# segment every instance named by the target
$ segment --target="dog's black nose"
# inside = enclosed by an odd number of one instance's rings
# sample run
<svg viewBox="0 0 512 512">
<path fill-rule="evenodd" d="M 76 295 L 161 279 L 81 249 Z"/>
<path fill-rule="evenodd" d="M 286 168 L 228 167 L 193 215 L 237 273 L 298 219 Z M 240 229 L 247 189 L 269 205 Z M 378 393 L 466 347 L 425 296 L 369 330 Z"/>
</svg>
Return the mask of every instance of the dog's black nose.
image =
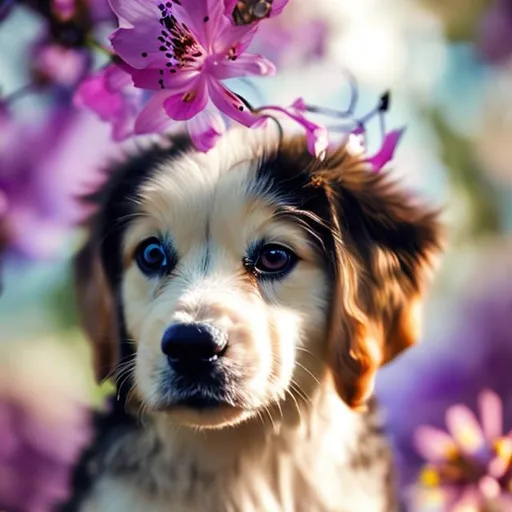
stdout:
<svg viewBox="0 0 512 512">
<path fill-rule="evenodd" d="M 165 332 L 163 336 L 161 345 L 163 353 L 167 355 L 170 362 L 174 364 L 179 363 L 188 364 L 213 362 L 222 354 L 227 344 L 226 336 L 219 330 L 207 324 L 195 323 L 189 324 L 175 324 L 169 327 Z"/>
</svg>

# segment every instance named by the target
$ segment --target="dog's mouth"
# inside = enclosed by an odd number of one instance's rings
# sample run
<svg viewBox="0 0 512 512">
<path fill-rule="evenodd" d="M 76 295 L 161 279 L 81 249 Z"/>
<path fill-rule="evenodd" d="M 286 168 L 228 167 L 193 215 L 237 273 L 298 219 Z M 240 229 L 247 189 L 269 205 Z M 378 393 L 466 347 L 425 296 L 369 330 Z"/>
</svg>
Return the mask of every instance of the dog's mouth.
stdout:
<svg viewBox="0 0 512 512">
<path fill-rule="evenodd" d="M 174 401 L 175 406 L 185 407 L 193 409 L 204 410 L 214 409 L 223 406 L 229 406 L 234 407 L 235 405 L 232 400 L 227 400 L 225 394 L 210 390 L 197 390 L 191 393 L 190 392 L 177 397 Z"/>
<path fill-rule="evenodd" d="M 186 408 L 195 410 L 206 411 L 224 407 L 237 408 L 241 406 L 236 399 L 235 394 L 229 385 L 222 379 L 215 379 L 211 378 L 198 380 L 191 380 L 178 377 L 167 383 L 161 387 L 160 397 L 162 397 L 160 409 L 166 409 L 170 410 L 178 408 Z"/>
</svg>

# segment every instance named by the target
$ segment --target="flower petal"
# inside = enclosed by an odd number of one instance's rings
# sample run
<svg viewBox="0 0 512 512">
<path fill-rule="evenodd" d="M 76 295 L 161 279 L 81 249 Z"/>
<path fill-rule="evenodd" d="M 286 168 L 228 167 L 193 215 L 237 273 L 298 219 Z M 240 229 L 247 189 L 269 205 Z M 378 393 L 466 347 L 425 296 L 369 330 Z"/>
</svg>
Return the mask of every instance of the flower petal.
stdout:
<svg viewBox="0 0 512 512">
<path fill-rule="evenodd" d="M 307 104 L 306 103 L 302 97 L 299 97 L 291 104 L 291 108 L 301 112 L 306 112 L 307 108 Z"/>
<path fill-rule="evenodd" d="M 165 91 L 154 93 L 144 108 L 138 116 L 135 122 L 134 133 L 139 134 L 161 133 L 168 129 L 173 123 L 173 122 L 166 113 L 163 107 L 164 101 L 169 97 L 169 93 Z"/>
<path fill-rule="evenodd" d="M 327 129 L 323 126 L 309 120 L 299 111 L 292 108 L 286 108 L 270 105 L 272 106 L 266 106 L 259 109 L 264 116 L 265 111 L 274 111 L 285 115 L 300 125 L 305 131 L 308 149 L 310 153 L 316 156 L 322 155 L 328 147 L 329 142 Z"/>
<path fill-rule="evenodd" d="M 142 92 L 135 89 L 129 76 L 115 64 L 110 64 L 98 73 L 89 77 L 82 82 L 78 88 L 73 99 L 75 106 L 88 108 L 95 112 L 102 120 L 111 124 L 113 139 L 118 142 L 133 134 L 134 122 L 141 105 L 141 96 Z M 126 83 L 125 77 L 129 77 Z M 112 89 L 112 85 L 117 86 Z"/>
<path fill-rule="evenodd" d="M 246 105 L 233 93 L 216 80 L 211 78 L 208 81 L 208 91 L 213 102 L 218 109 L 229 117 L 243 125 L 249 127 L 253 125 L 257 121 L 258 117 L 250 111 Z"/>
<path fill-rule="evenodd" d="M 192 31 L 204 48 L 210 51 L 221 29 L 222 23 L 221 21 L 224 16 L 224 6 L 221 0 L 192 0 L 192 2 L 181 6 L 174 3 L 172 9 L 174 14 L 178 19 L 186 24 Z"/>
<path fill-rule="evenodd" d="M 419 454 L 426 460 L 430 462 L 436 462 L 450 459 L 452 455 L 458 452 L 457 446 L 453 439 L 445 432 L 436 428 L 428 426 L 422 426 L 417 428 L 414 434 L 413 441 L 415 447 Z"/>
<path fill-rule="evenodd" d="M 288 4 L 289 0 L 273 0 L 271 6 L 271 10 L 269 14 L 269 17 L 274 17 L 280 14 L 286 6 Z"/>
<path fill-rule="evenodd" d="M 165 100 L 163 104 L 165 111 L 170 118 L 177 120 L 189 120 L 200 112 L 206 107 L 208 100 L 208 91 L 206 85 L 205 80 L 200 77 L 193 85 L 193 87 L 187 91 L 172 95 Z"/>
<path fill-rule="evenodd" d="M 232 17 L 233 13 L 238 2 L 238 0 L 224 0 L 224 12 L 227 17 Z"/>
<path fill-rule="evenodd" d="M 495 393 L 489 390 L 485 390 L 478 396 L 478 402 L 483 432 L 488 442 L 491 442 L 503 435 L 503 409 L 500 397 Z"/>
<path fill-rule="evenodd" d="M 206 152 L 214 146 L 225 131 L 225 124 L 220 114 L 214 109 L 209 106 L 194 117 L 190 119 L 187 123 L 188 130 L 193 143 L 198 150 Z"/>
<path fill-rule="evenodd" d="M 159 19 L 160 13 L 155 2 L 144 0 L 108 0 L 111 8 L 119 19 L 121 23 L 126 25 L 126 22 L 132 25 L 132 26 L 144 21 L 150 20 Z"/>
<path fill-rule="evenodd" d="M 101 119 L 107 121 L 111 119 L 119 109 L 119 105 L 120 101 L 118 95 L 108 90 L 105 83 L 105 71 L 103 70 L 98 73 L 90 76 L 83 81 L 78 88 L 73 99 L 75 106 L 80 107 L 87 107 L 97 113 Z"/>
<path fill-rule="evenodd" d="M 110 37 L 111 43 L 117 55 L 133 68 L 142 69 L 149 67 L 164 68 L 167 61 L 164 52 L 160 50 L 161 44 L 157 38 L 161 30 L 158 20 L 152 20 L 147 22 L 138 24 L 133 28 L 121 28 L 116 30 Z"/>
<path fill-rule="evenodd" d="M 132 85 L 132 80 L 129 71 L 133 68 L 131 68 L 121 61 L 121 63 L 108 65 L 104 70 L 105 76 L 105 83 L 107 88 L 111 91 L 116 91 L 122 88 L 127 86 Z"/>
<path fill-rule="evenodd" d="M 256 24 L 237 26 L 232 23 L 225 15 L 220 21 L 220 27 L 217 36 L 211 49 L 211 53 L 224 54 L 229 52 L 239 57 L 248 47 L 257 31 L 258 25 Z"/>
<path fill-rule="evenodd" d="M 473 486 L 469 486 L 462 489 L 459 499 L 449 508 L 450 512 L 478 512 L 483 509 L 481 509 L 481 502 L 480 495 L 477 488 Z"/>
<path fill-rule="evenodd" d="M 446 424 L 455 441 L 463 451 L 469 454 L 475 454 L 485 447 L 485 439 L 481 428 L 474 414 L 470 409 L 463 405 L 454 405 L 447 410 L 446 417 Z"/>
<path fill-rule="evenodd" d="M 226 79 L 235 77 L 254 76 L 265 76 L 274 75 L 276 71 L 275 66 L 269 61 L 262 56 L 251 54 L 243 54 L 236 58 L 236 60 L 230 60 L 224 57 L 211 64 L 208 69 L 211 75 L 218 79 Z"/>
<path fill-rule="evenodd" d="M 365 160 L 370 163 L 375 171 L 380 171 L 393 157 L 397 146 L 404 132 L 404 129 L 400 129 L 398 130 L 394 130 L 390 132 L 386 135 L 379 151 L 371 157 Z"/>
<path fill-rule="evenodd" d="M 179 70 L 175 73 L 165 72 L 158 69 L 132 69 L 131 74 L 135 87 L 150 90 L 160 90 L 164 88 L 170 93 L 177 93 L 192 88 L 195 81 L 198 77 L 200 72 L 196 70 Z"/>
</svg>

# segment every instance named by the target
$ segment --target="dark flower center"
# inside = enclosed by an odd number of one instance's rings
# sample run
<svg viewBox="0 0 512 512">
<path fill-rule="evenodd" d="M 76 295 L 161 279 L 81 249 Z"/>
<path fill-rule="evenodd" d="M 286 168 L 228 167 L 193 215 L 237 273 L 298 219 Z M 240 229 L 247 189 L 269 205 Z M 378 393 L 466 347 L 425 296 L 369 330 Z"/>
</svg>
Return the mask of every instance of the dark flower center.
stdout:
<svg viewBox="0 0 512 512">
<path fill-rule="evenodd" d="M 180 22 L 172 12 L 172 3 L 169 2 L 158 5 L 161 15 L 159 22 L 163 28 L 157 36 L 158 46 L 158 50 L 165 55 L 165 67 L 168 73 L 176 73 L 177 70 L 187 67 L 193 68 L 199 64 L 200 60 L 204 58 L 204 50 L 185 23 Z M 163 78 L 160 78 L 159 84 L 162 89 L 165 88 Z M 148 56 L 148 52 L 142 52 L 141 56 L 145 58 Z M 181 5 L 180 0 L 173 0 L 175 4 Z M 165 69 L 160 69 L 160 75 L 163 76 Z M 204 20 L 206 24 L 209 20 L 206 16 Z"/>
</svg>

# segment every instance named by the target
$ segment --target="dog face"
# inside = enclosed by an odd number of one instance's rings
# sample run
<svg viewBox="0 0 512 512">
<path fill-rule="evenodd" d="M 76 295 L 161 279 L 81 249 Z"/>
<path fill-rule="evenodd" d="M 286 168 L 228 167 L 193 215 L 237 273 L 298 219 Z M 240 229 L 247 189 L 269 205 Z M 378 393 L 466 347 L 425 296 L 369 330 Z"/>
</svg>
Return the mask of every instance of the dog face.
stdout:
<svg viewBox="0 0 512 512">
<path fill-rule="evenodd" d="M 417 307 L 432 256 L 439 246 L 438 227 L 434 216 L 410 205 L 406 196 L 391 188 L 380 175 L 372 174 L 358 157 L 353 156 L 344 148 L 321 163 L 310 156 L 302 139 L 279 143 L 259 131 L 243 130 L 233 133 L 207 154 L 196 153 L 186 141 L 176 140 L 170 150 L 154 149 L 118 168 L 97 197 L 101 208 L 92 223 L 90 240 L 77 259 L 80 307 L 86 328 L 94 342 L 97 367 L 101 377 L 120 361 L 120 356 L 134 351 L 133 363 L 125 361 L 133 385 L 131 397 L 151 410 L 169 413 L 175 421 L 198 427 L 218 428 L 260 415 L 274 405 L 309 398 L 324 379 L 332 378 L 341 397 L 352 407 L 362 406 L 371 392 L 376 369 L 417 338 Z"/>
</svg>

